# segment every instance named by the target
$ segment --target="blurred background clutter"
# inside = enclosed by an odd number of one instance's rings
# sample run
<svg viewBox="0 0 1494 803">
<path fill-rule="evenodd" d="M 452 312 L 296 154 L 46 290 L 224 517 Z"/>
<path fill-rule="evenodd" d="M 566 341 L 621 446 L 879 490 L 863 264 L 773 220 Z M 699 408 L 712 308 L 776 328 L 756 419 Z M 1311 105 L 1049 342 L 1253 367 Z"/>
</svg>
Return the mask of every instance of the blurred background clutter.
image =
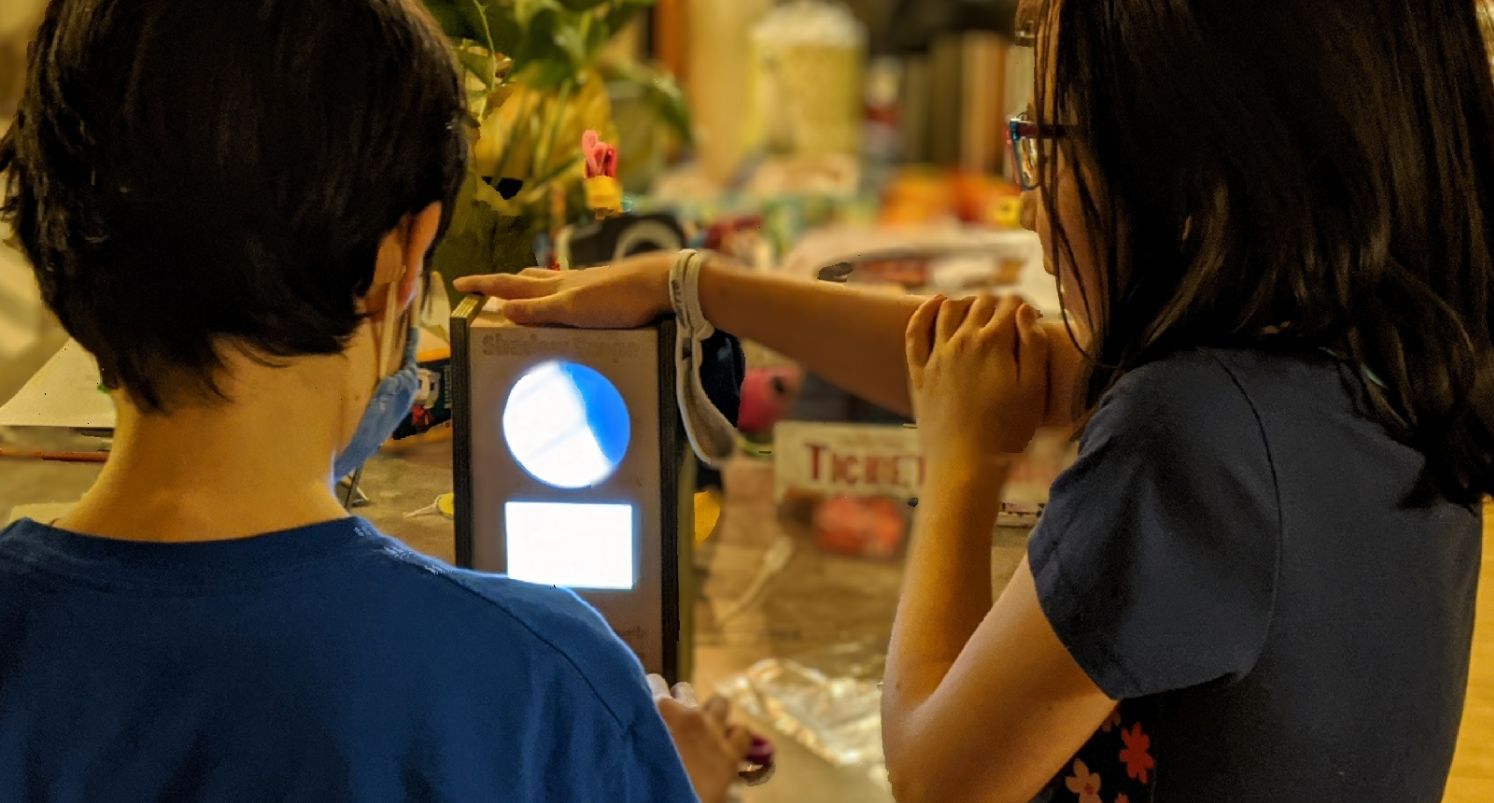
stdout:
<svg viewBox="0 0 1494 803">
<path fill-rule="evenodd" d="M 11 243 L 11 230 L 0 223 L 0 402 L 8 400 L 65 340 L 59 328 L 42 306 L 40 296 L 28 265 Z M 45 0 L 3 0 L 0 4 L 0 134 L 8 129 L 21 93 L 24 71 L 26 46 L 39 19 Z"/>
</svg>

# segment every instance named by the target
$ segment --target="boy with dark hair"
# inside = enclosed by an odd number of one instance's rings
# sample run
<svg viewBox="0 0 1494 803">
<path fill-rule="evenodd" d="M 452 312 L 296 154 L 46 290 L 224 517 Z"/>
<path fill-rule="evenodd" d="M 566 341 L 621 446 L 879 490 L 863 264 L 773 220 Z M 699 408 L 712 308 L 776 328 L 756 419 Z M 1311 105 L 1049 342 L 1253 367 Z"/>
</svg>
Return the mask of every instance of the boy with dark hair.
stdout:
<svg viewBox="0 0 1494 803">
<path fill-rule="evenodd" d="M 50 525 L 25 520 L 0 534 L 0 800 L 694 800 L 689 780 L 636 660 L 590 608 L 568 592 L 462 571 L 412 553 L 342 511 L 331 490 L 334 471 L 362 462 L 408 410 L 413 393 L 412 317 L 425 260 L 440 236 L 467 165 L 465 97 L 443 38 L 414 0 L 52 0 L 33 46 L 24 98 L 0 149 L 7 215 L 34 267 L 45 299 L 71 335 L 96 356 L 119 409 L 113 452 L 97 484 L 71 514 Z M 709 741 L 721 766 L 746 737 L 666 704 L 665 713 Z"/>
</svg>

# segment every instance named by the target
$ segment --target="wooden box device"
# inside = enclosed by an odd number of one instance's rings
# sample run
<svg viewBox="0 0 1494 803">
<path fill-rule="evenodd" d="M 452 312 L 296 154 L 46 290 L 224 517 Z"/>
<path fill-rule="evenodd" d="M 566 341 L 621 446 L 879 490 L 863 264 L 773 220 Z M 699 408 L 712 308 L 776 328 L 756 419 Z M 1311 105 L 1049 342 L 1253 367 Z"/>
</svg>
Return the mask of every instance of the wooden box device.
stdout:
<svg viewBox="0 0 1494 803">
<path fill-rule="evenodd" d="M 675 400 L 674 321 L 631 330 L 542 329 L 513 326 L 485 299 L 470 296 L 452 313 L 457 564 L 465 568 L 506 574 L 518 580 L 570 588 L 597 609 L 649 670 L 673 681 L 689 676 L 689 620 L 682 572 L 691 568 L 687 445 Z"/>
</svg>

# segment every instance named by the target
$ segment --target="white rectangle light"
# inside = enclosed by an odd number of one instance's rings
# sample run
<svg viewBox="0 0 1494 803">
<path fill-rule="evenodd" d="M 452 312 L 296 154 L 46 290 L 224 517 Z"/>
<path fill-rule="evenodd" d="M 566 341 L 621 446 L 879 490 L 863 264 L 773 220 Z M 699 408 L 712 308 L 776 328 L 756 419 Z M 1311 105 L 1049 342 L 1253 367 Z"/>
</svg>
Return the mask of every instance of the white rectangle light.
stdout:
<svg viewBox="0 0 1494 803">
<path fill-rule="evenodd" d="M 628 590 L 635 586 L 634 507 L 626 504 L 508 502 L 505 506 L 507 574 L 517 580 L 579 589 Z"/>
</svg>

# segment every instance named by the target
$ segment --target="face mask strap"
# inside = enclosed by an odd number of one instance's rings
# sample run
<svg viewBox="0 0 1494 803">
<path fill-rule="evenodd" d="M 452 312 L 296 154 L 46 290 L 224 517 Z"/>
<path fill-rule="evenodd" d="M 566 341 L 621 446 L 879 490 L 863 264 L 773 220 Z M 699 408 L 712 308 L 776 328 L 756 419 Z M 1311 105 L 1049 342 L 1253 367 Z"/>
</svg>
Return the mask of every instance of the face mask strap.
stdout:
<svg viewBox="0 0 1494 803">
<path fill-rule="evenodd" d="M 376 356 L 380 379 L 390 375 L 397 369 L 402 361 L 401 355 L 394 349 L 395 339 L 399 333 L 399 328 L 394 325 L 399 320 L 398 295 L 400 281 L 391 282 L 385 306 L 379 352 Z M 412 318 L 418 313 L 421 298 L 419 283 L 417 283 L 417 292 L 410 311 Z"/>
</svg>

